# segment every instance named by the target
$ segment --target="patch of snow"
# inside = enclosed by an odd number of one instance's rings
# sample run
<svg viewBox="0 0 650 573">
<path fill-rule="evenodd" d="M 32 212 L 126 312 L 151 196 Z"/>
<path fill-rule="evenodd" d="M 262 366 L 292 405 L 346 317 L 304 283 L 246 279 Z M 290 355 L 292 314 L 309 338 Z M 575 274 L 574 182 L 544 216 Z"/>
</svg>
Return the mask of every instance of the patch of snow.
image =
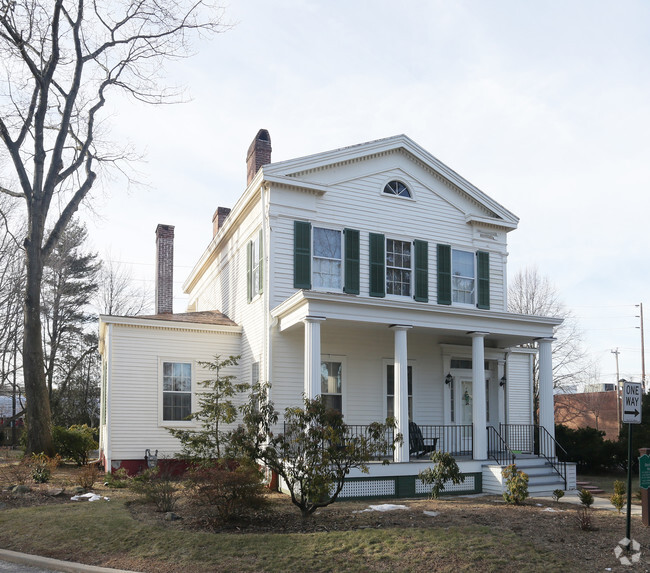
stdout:
<svg viewBox="0 0 650 573">
<path fill-rule="evenodd" d="M 409 507 L 404 505 L 388 504 L 382 504 L 380 505 L 371 505 L 366 509 L 358 511 L 354 511 L 353 513 L 359 513 L 372 511 L 376 511 L 383 512 L 397 510 L 409 510 Z"/>
<path fill-rule="evenodd" d="M 85 494 L 72 496 L 71 499 L 73 501 L 81 501 L 86 500 L 90 502 L 98 501 L 102 499 L 100 495 L 90 492 Z M 106 501 L 110 501 L 109 497 L 104 497 L 103 499 Z"/>
<path fill-rule="evenodd" d="M 557 512 L 559 511 L 553 508 L 547 507 L 542 510 L 542 511 L 549 512 Z"/>
<path fill-rule="evenodd" d="M 432 511 L 428 511 L 426 510 L 422 512 L 424 513 L 424 514 L 431 517 L 436 517 L 440 515 L 440 512 Z"/>
</svg>

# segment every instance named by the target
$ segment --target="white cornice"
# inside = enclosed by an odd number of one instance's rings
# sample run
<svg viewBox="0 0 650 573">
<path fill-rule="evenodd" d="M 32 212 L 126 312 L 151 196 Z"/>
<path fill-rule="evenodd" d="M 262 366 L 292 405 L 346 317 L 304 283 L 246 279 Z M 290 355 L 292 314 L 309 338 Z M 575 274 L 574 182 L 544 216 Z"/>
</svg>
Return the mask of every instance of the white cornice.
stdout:
<svg viewBox="0 0 650 573">
<path fill-rule="evenodd" d="M 242 330 L 242 326 L 233 326 L 198 323 L 179 321 L 141 318 L 137 317 L 122 317 L 107 315 L 99 315 L 100 332 L 102 332 L 106 325 L 113 324 L 123 326 L 168 330 L 191 331 L 196 331 L 212 333 L 233 334 L 241 334 Z"/>
</svg>

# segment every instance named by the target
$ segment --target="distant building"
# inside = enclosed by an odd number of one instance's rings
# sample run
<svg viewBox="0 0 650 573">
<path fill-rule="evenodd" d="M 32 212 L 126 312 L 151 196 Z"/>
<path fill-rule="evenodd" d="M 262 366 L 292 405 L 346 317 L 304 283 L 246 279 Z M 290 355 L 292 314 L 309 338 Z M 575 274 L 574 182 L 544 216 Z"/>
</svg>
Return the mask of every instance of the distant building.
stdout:
<svg viewBox="0 0 650 573">
<path fill-rule="evenodd" d="M 562 424 L 570 428 L 576 429 L 586 427 L 594 428 L 605 432 L 605 438 L 614 441 L 618 439 L 619 429 L 616 401 L 615 383 L 610 384 L 595 384 L 590 386 L 612 386 L 611 391 L 587 391 L 582 393 L 566 394 L 558 394 L 554 395 L 555 409 L 555 419 L 557 424 Z"/>
</svg>

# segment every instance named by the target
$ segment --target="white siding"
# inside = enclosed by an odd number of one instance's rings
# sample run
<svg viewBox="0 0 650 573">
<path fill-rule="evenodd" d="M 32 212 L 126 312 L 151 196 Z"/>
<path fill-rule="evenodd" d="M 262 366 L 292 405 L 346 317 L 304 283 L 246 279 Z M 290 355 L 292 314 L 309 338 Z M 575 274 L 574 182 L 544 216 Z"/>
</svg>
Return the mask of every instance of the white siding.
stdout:
<svg viewBox="0 0 650 573">
<path fill-rule="evenodd" d="M 239 334 L 203 332 L 165 328 L 150 328 L 113 325 L 111 344 L 110 396 L 111 406 L 110 431 L 111 460 L 143 459 L 146 447 L 153 451 L 158 449 L 161 457 L 172 456 L 180 450 L 179 445 L 161 422 L 160 399 L 162 388 L 162 377 L 159 366 L 161 360 L 189 362 L 193 364 L 193 374 L 192 387 L 193 393 L 200 389 L 197 382 L 213 375 L 198 365 L 198 361 L 211 361 L 216 353 L 224 357 L 239 354 L 241 341 Z M 233 368 L 229 371 L 239 376 L 239 368 Z M 197 403 L 193 396 L 193 406 Z"/>
<path fill-rule="evenodd" d="M 509 354 L 507 361 L 506 387 L 507 391 L 507 423 L 512 424 L 533 424 L 532 407 L 532 355 L 527 352 L 518 352 L 514 351 Z"/>
</svg>

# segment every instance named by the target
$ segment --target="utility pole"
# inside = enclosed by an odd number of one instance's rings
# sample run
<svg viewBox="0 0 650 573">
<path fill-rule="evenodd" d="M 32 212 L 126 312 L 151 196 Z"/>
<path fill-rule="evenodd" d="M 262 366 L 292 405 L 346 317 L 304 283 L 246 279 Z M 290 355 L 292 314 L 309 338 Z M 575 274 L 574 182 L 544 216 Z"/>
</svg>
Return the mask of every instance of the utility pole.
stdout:
<svg viewBox="0 0 650 573">
<path fill-rule="evenodd" d="M 644 335 L 643 305 L 644 304 L 640 303 L 636 307 L 639 307 L 640 313 L 639 317 L 640 319 L 641 348 L 642 381 L 642 390 L 645 395 L 646 390 L 646 386 L 645 363 Z"/>
<path fill-rule="evenodd" d="M 611 350 L 611 353 L 615 355 L 616 359 L 616 399 L 617 421 L 618 427 L 620 433 L 621 427 L 621 410 L 619 398 L 619 353 L 618 346 L 615 350 Z"/>
</svg>

